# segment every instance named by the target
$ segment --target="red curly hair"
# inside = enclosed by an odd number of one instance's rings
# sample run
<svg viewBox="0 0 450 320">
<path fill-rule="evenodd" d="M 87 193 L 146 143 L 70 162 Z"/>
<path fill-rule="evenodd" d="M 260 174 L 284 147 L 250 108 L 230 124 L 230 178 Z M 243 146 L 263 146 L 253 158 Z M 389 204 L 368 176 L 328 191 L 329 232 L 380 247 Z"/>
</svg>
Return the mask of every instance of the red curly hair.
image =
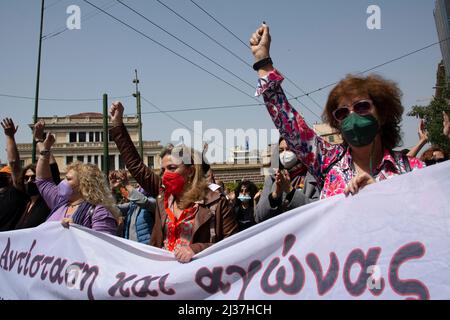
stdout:
<svg viewBox="0 0 450 320">
<path fill-rule="evenodd" d="M 404 108 L 401 103 L 402 93 L 398 86 L 395 82 L 387 80 L 378 75 L 370 75 L 366 77 L 351 75 L 347 75 L 347 77 L 340 81 L 333 89 L 330 93 L 322 117 L 323 121 L 340 132 L 340 123 L 334 118 L 333 113 L 339 106 L 339 102 L 343 97 L 354 96 L 368 96 L 372 101 L 379 117 L 380 125 L 381 139 L 384 147 L 390 150 L 401 145 L 401 137 L 400 124 Z"/>
</svg>

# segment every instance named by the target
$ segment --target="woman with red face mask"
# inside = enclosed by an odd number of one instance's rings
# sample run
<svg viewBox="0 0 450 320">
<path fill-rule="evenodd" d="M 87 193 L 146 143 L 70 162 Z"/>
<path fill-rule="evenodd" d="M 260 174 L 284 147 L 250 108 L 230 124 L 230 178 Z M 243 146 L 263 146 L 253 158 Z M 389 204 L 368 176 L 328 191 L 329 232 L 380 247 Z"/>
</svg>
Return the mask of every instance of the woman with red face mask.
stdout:
<svg viewBox="0 0 450 320">
<path fill-rule="evenodd" d="M 161 176 L 145 165 L 139 155 L 123 123 L 123 116 L 124 108 L 120 102 L 114 102 L 111 107 L 110 112 L 113 126 L 109 131 L 119 150 L 127 169 L 149 196 L 157 198 L 153 229 L 150 244 L 157 247 L 165 249 L 174 253 L 177 260 L 183 263 L 189 262 L 195 254 L 238 231 L 238 226 L 232 211 L 225 196 L 220 193 L 209 188 L 202 165 L 203 161 L 202 154 L 185 146 L 167 147 L 161 152 Z"/>
</svg>

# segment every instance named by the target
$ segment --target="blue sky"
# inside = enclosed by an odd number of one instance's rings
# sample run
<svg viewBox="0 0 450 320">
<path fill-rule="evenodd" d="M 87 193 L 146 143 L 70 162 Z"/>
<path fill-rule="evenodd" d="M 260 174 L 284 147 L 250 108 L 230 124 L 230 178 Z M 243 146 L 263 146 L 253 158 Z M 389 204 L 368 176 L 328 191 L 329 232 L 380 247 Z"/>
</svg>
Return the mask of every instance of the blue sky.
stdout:
<svg viewBox="0 0 450 320">
<path fill-rule="evenodd" d="M 305 91 L 310 91 L 342 79 L 346 74 L 361 71 L 438 41 L 433 14 L 434 0 L 391 0 L 387 1 L 343 0 L 274 1 L 258 0 L 196 0 L 196 2 L 231 30 L 246 43 L 261 22 L 265 20 L 271 29 L 272 41 L 271 55 L 277 68 Z M 80 5 L 82 18 L 81 30 L 70 30 L 43 41 L 40 97 L 45 98 L 100 99 L 104 92 L 112 96 L 129 96 L 134 90 L 133 80 L 135 67 L 139 70 L 140 90 L 143 96 L 163 110 L 231 105 L 254 104 L 254 100 L 101 13 L 90 18 L 97 10 L 80 0 L 46 0 L 44 35 L 64 29 L 68 15 L 65 9 L 70 5 Z M 0 0 L 0 94 L 34 97 L 35 90 L 40 11 L 40 0 Z M 123 0 L 130 6 L 251 84 L 256 85 L 256 73 L 251 69 L 176 16 L 156 1 Z M 427 104 L 434 94 L 436 67 L 442 56 L 438 45 L 374 71 L 397 82 L 404 93 L 403 103 L 407 112 L 414 104 Z M 106 7 L 108 12 L 239 88 L 251 96 L 255 89 L 237 79 L 158 29 L 117 2 L 110 0 L 90 0 L 97 5 Z M 173 117 L 192 128 L 195 121 L 203 120 L 203 128 L 231 129 L 240 128 L 270 129 L 274 127 L 264 107 L 254 107 L 172 113 Z M 218 25 L 188 0 L 161 0 L 250 64 L 254 61 L 249 49 Z M 32 141 L 27 124 L 31 123 L 34 109 L 34 100 L 0 97 L 0 118 L 12 117 L 19 126 L 16 142 L 23 143 Z M 182 126 L 163 114 L 144 114 L 156 110 L 143 101 L 143 139 L 168 143 L 172 132 Z M 62 116 L 83 112 L 102 112 L 102 101 L 71 102 L 41 101 L 39 116 Z M 404 147 L 410 147 L 417 142 L 417 119 L 403 116 Z M 366 26 L 367 15 L 366 10 L 369 5 L 378 5 L 381 10 L 381 30 L 369 30 Z M 312 95 L 319 105 L 324 106 L 330 87 Z M 315 123 L 319 119 L 295 102 L 295 108 L 303 113 L 309 123 Z M 123 100 L 127 114 L 135 113 L 135 99 L 127 98 Z M 302 102 L 320 116 L 322 110 L 310 100 L 303 97 Z M 284 89 L 296 96 L 302 94 L 299 89 L 285 81 Z M 6 161 L 5 144 L 3 137 L 0 141 L 0 159 Z"/>
</svg>

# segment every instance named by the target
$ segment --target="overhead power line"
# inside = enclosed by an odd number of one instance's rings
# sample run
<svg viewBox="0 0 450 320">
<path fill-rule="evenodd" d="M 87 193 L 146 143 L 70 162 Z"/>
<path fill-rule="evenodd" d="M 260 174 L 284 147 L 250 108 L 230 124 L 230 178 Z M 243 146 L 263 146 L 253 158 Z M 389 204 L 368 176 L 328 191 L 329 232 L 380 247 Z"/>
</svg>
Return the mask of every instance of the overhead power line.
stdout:
<svg viewBox="0 0 450 320">
<path fill-rule="evenodd" d="M 100 98 L 39 98 L 40 101 L 49 101 L 70 102 L 80 102 L 97 101 L 101 101 L 104 99 Z M 30 100 L 35 100 L 35 97 L 20 96 L 18 95 L 2 94 L 0 92 L 0 97 L 12 98 Z M 124 96 L 110 97 L 113 99 L 123 99 L 128 98 L 133 96 L 131 95 L 126 95 L 128 96 Z"/>
<path fill-rule="evenodd" d="M 416 50 L 412 51 L 401 56 L 387 61 L 383 63 L 377 65 L 366 69 L 362 71 L 357 73 L 357 75 L 361 75 L 379 68 L 397 61 L 401 60 L 414 54 L 423 51 L 441 43 L 450 40 L 450 37 L 449 37 L 442 40 L 428 45 Z M 293 99 L 297 99 L 317 92 L 337 84 L 340 81 L 335 81 L 337 82 L 334 82 L 314 90 L 302 95 L 296 97 Z"/>
<path fill-rule="evenodd" d="M 119 3 L 147 21 L 173 38 L 180 42 L 194 51 L 206 59 L 222 69 L 235 77 L 252 88 L 254 88 L 254 85 L 243 79 L 222 65 L 218 63 L 186 42 L 165 29 L 148 18 L 133 8 L 119 0 L 115 0 Z"/>
<path fill-rule="evenodd" d="M 61 27 L 61 28 L 52 32 L 50 32 L 44 35 L 42 40 L 48 40 L 57 36 L 69 30 L 67 27 Z M 81 22 L 85 22 L 91 19 L 97 15 L 101 13 L 97 10 L 93 10 L 86 14 L 86 16 L 82 15 L 82 17 Z M 114 0 L 109 2 L 102 6 L 101 7 L 105 10 L 107 10 L 111 8 L 116 5 L 118 4 L 114 1 Z"/>
<path fill-rule="evenodd" d="M 153 107 L 158 110 L 158 113 L 162 113 L 166 116 L 174 121 L 184 127 L 191 132 L 195 134 L 201 138 L 203 144 L 203 136 L 196 132 L 187 125 L 181 121 L 173 117 L 167 112 L 163 110 L 147 99 L 141 95 L 141 98 L 146 102 Z M 212 144 L 214 144 L 224 150 L 226 154 L 227 151 L 225 147 L 221 145 L 216 143 L 217 142 L 212 142 Z M 141 113 L 144 114 L 145 112 Z"/>
<path fill-rule="evenodd" d="M 232 31 L 222 23 L 206 10 L 194 1 L 190 0 L 194 5 L 207 15 L 218 24 L 228 32 L 240 42 L 248 49 L 251 47 L 246 43 Z M 319 109 L 320 112 L 322 112 L 323 108 L 314 98 L 309 96 L 309 94 L 306 94 L 305 90 L 304 90 L 289 78 L 285 75 L 285 79 L 293 85 L 309 98 Z M 309 110 L 320 119 L 320 116 L 313 112 L 308 108 L 308 110 Z M 293 97 L 295 96 L 290 94 L 286 91 L 286 93 L 287 93 Z M 300 101 L 296 99 L 299 103 Z"/>
<path fill-rule="evenodd" d="M 363 74 L 369 72 L 386 65 L 405 58 L 411 55 L 425 50 L 446 41 L 450 40 L 450 37 L 429 45 L 428 45 L 416 50 L 412 51 L 397 58 L 395 58 L 370 68 L 368 68 L 356 74 Z M 171 110 L 165 111 L 169 113 L 171 112 L 194 111 L 208 110 L 234 108 L 249 107 L 263 105 L 263 103 L 256 104 L 243 104 L 237 105 L 221 106 L 200 108 L 180 109 Z M 90 99 L 86 98 L 41 98 L 38 100 L 49 101 L 102 101 L 102 99 L 94 98 Z M 32 100 L 36 99 L 33 97 L 23 96 L 0 93 L 0 97 L 4 97 L 11 98 Z M 337 84 L 338 81 L 327 85 L 314 90 L 306 94 L 310 94 L 324 89 Z M 127 98 L 131 97 L 131 95 L 124 96 L 112 97 L 112 99 L 120 99 Z M 289 100 L 294 100 L 302 97 L 305 95 L 287 99 Z"/>
<path fill-rule="evenodd" d="M 218 45 L 236 58 L 250 68 L 252 68 L 252 65 L 243 59 L 237 54 L 229 49 L 224 45 L 215 39 L 210 35 L 202 30 L 197 26 L 187 19 L 181 14 L 176 11 L 161 1 L 157 0 L 158 4 L 159 3 L 173 13 L 178 17 L 187 23 L 198 31 L 204 35 L 209 39 Z M 320 116 L 319 116 L 313 111 L 304 104 L 297 100 L 297 102 L 298 102 L 314 115 L 320 120 Z M 290 96 L 290 97 L 294 97 L 294 95 L 289 92 L 290 91 L 285 90 L 286 94 Z M 253 88 L 253 85 L 250 86 Z"/>
<path fill-rule="evenodd" d="M 224 83 L 252 99 L 255 99 L 255 97 L 250 95 L 244 91 L 227 81 L 187 58 L 173 50 L 168 47 L 160 42 L 152 38 L 143 32 L 137 29 L 107 12 L 98 7 L 87 0 L 82 0 L 85 2 L 96 8 L 104 13 L 116 21 L 122 24 L 128 28 L 138 33 L 142 36 L 148 39 L 159 46 L 163 48 L 182 59 L 186 61 L 205 72 Z"/>
</svg>

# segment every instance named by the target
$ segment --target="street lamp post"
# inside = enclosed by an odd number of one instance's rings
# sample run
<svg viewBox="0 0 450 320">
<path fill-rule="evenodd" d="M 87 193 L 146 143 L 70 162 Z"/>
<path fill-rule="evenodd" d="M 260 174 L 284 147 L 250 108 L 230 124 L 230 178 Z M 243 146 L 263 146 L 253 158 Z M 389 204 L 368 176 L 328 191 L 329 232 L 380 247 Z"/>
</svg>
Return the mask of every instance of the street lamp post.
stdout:
<svg viewBox="0 0 450 320">
<path fill-rule="evenodd" d="M 137 71 L 135 68 L 135 78 L 133 82 L 136 86 L 136 91 L 133 95 L 136 99 L 137 108 L 138 122 L 139 143 L 139 151 L 141 159 L 144 161 L 143 156 L 143 151 L 142 130 L 141 109 L 141 97 L 140 92 L 138 86 L 139 82 L 140 82 L 137 75 Z"/>
<path fill-rule="evenodd" d="M 35 105 L 33 119 L 33 124 L 37 123 L 38 114 L 39 98 L 40 73 L 41 58 L 42 38 L 43 29 L 44 9 L 44 4 L 45 0 L 42 0 L 41 5 L 41 16 L 40 29 L 39 44 L 38 55 L 37 76 L 36 86 L 35 99 Z M 36 163 L 36 142 L 33 136 L 32 149 L 32 163 Z"/>
</svg>

